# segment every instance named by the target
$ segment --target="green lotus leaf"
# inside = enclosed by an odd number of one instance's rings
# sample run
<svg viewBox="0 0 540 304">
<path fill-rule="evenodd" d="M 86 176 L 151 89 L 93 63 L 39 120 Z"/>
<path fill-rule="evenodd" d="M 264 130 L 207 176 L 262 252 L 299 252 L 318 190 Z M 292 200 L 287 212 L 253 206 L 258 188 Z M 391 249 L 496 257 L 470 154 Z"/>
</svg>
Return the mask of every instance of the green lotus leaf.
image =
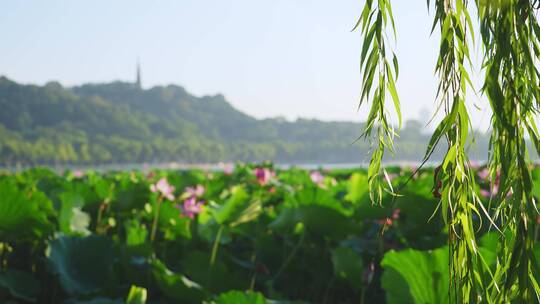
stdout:
<svg viewBox="0 0 540 304">
<path fill-rule="evenodd" d="M 0 287 L 7 289 L 13 297 L 30 302 L 35 302 L 37 297 L 41 290 L 40 282 L 36 279 L 30 274 L 21 271 L 8 269 L 4 272 L 0 274 Z"/>
<path fill-rule="evenodd" d="M 140 221 L 130 219 L 124 222 L 124 226 L 126 233 L 126 245 L 131 246 L 129 247 L 142 245 L 147 242 L 148 230 L 142 225 L 141 225 Z"/>
<path fill-rule="evenodd" d="M 201 286 L 183 275 L 174 272 L 169 269 L 160 261 L 156 259 L 152 261 L 153 271 L 152 269 L 153 276 L 160 290 L 168 297 L 177 301 L 183 301 L 180 303 L 200 303 L 205 298 L 205 294 Z"/>
<path fill-rule="evenodd" d="M 182 217 L 181 212 L 175 205 L 169 202 L 163 202 L 160 207 L 159 218 L 159 228 L 162 232 L 165 239 L 171 241 L 171 240 L 186 239 L 191 239 L 192 235 L 190 226 L 191 220 L 187 217 Z"/>
<path fill-rule="evenodd" d="M 242 211 L 246 209 L 246 205 L 249 199 L 249 195 L 243 187 L 237 186 L 231 190 L 232 195 L 223 205 L 214 212 L 214 217 L 217 223 L 222 224 L 226 224 L 234 221 L 242 215 Z"/>
<path fill-rule="evenodd" d="M 356 290 L 360 290 L 362 286 L 363 266 L 363 262 L 361 256 L 351 249 L 346 247 L 340 247 L 335 249 L 331 251 L 332 257 L 332 261 L 335 275 L 340 278 L 347 280 L 351 287 Z"/>
<path fill-rule="evenodd" d="M 50 220 L 54 213 L 51 202 L 42 192 L 31 189 L 20 189 L 14 179 L 10 178 L 0 179 L 0 240 L 9 241 L 20 240 L 26 238 L 40 238 L 52 232 L 54 225 Z"/>
<path fill-rule="evenodd" d="M 147 299 L 147 290 L 144 288 L 135 286 L 131 286 L 128 296 L 125 303 L 128 304 L 145 304 Z"/>
<path fill-rule="evenodd" d="M 127 303 L 120 299 L 111 299 L 100 297 L 96 298 L 87 300 L 79 300 L 71 299 L 65 302 L 65 304 L 123 304 Z"/>
<path fill-rule="evenodd" d="M 115 255 L 112 241 L 104 237 L 92 235 L 84 238 L 63 236 L 53 241 L 48 248 L 48 257 L 55 271 L 59 276 L 61 285 L 66 292 L 70 294 L 85 294 L 99 291 L 105 287 L 110 277 Z"/>
<path fill-rule="evenodd" d="M 219 293 L 234 289 L 243 288 L 245 279 L 238 270 L 238 268 L 230 267 L 220 258 L 219 253 L 211 268 L 209 262 L 211 258 L 211 252 L 207 252 L 199 250 L 190 250 L 179 262 L 180 269 L 182 269 L 183 274 L 198 282 L 204 282 L 205 289 L 213 293 Z"/>
<path fill-rule="evenodd" d="M 253 292 L 231 291 L 219 295 L 215 302 L 217 304 L 266 304 L 267 302 L 263 295 L 259 293 Z"/>
<path fill-rule="evenodd" d="M 345 198 L 355 204 L 359 204 L 365 201 L 369 201 L 369 196 L 368 178 L 366 174 L 355 173 L 351 175 L 349 182 L 348 193 Z"/>
<path fill-rule="evenodd" d="M 344 238 L 350 233 L 355 233 L 356 227 L 352 221 L 341 213 L 332 208 L 316 205 L 306 205 L 296 208 L 285 208 L 276 219 L 269 226 L 269 228 L 277 230 L 289 230 L 294 228 L 298 223 L 302 223 L 307 230 L 313 233 L 327 236 L 335 240 L 339 240 Z"/>
<path fill-rule="evenodd" d="M 381 285 L 386 292 L 387 302 L 391 304 L 413 303 L 417 304 L 440 303 L 440 304 L 449 303 L 448 292 L 449 285 L 448 276 L 448 251 L 447 246 L 439 249 L 431 251 L 418 251 L 409 249 L 398 252 L 392 250 L 386 253 L 381 263 L 382 266 L 385 270 L 381 279 Z"/>
<path fill-rule="evenodd" d="M 286 194 L 286 199 L 285 206 L 288 207 L 311 206 L 319 206 L 331 209 L 343 215 L 348 217 L 353 215 L 354 211 L 348 203 L 349 206 L 344 205 L 340 200 L 336 199 L 334 193 L 327 189 L 323 189 L 314 185 L 310 185 L 292 193 Z"/>
</svg>

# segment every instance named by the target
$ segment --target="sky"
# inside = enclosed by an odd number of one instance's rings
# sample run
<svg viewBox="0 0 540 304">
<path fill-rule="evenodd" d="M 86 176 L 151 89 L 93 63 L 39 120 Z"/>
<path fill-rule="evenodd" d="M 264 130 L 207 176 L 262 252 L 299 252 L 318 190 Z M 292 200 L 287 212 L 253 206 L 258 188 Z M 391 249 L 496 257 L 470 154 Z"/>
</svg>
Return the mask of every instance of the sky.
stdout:
<svg viewBox="0 0 540 304">
<path fill-rule="evenodd" d="M 362 35 L 351 30 L 361 12 L 364 0 L 184 0 L 172 1 L 106 0 L 76 1 L 7 0 L 0 3 L 0 74 L 22 83 L 44 84 L 49 81 L 58 81 L 67 86 L 91 82 L 134 81 L 136 61 L 140 60 L 144 89 L 156 85 L 179 84 L 195 95 L 223 94 L 231 104 L 240 110 L 258 118 L 281 116 L 292 120 L 299 117 L 332 120 L 363 121 L 369 108 L 358 108 L 361 76 L 359 62 Z M 395 47 L 400 63 L 400 77 L 397 85 L 401 100 L 404 118 L 425 120 L 435 109 L 434 97 L 437 81 L 434 71 L 438 48 L 437 36 L 430 37 L 432 18 L 428 12 L 425 0 L 393 1 L 398 36 Z M 474 125 L 480 127 L 489 123 L 485 102 L 475 101 L 475 106 L 470 105 Z"/>
</svg>

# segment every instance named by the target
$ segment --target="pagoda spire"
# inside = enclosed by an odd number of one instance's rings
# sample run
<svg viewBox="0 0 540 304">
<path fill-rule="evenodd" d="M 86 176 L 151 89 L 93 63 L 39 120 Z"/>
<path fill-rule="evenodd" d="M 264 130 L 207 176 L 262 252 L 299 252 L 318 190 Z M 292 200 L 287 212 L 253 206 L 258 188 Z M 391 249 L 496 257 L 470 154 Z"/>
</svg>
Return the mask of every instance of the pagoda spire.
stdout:
<svg viewBox="0 0 540 304">
<path fill-rule="evenodd" d="M 139 59 L 137 59 L 136 70 L 136 86 L 139 90 L 140 89 L 142 88 L 141 79 L 140 63 Z"/>
</svg>

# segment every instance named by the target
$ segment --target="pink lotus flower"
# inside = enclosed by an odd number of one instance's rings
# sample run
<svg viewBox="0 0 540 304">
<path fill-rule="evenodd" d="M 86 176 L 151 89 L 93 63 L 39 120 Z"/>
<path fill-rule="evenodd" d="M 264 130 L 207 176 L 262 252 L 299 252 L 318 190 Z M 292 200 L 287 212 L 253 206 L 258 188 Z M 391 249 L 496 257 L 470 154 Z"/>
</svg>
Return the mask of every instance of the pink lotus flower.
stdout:
<svg viewBox="0 0 540 304">
<path fill-rule="evenodd" d="M 383 219 L 379 219 L 377 222 L 381 225 L 392 226 L 394 223 L 394 221 L 398 220 L 400 216 L 401 211 L 399 208 L 395 208 L 397 209 L 394 209 L 391 216 Z"/>
<path fill-rule="evenodd" d="M 477 161 L 473 161 L 475 160 L 469 162 L 469 164 L 470 168 L 475 169 L 481 168 L 480 167 L 480 163 Z"/>
<path fill-rule="evenodd" d="M 205 188 L 201 185 L 197 185 L 196 187 L 188 187 L 185 189 L 185 193 L 186 193 L 188 197 L 201 197 L 203 196 L 205 192 Z"/>
<path fill-rule="evenodd" d="M 483 189 L 480 190 L 480 195 L 485 198 L 489 198 L 493 197 L 497 195 L 499 191 L 499 186 L 500 185 L 496 184 L 491 188 L 491 191 L 490 191 Z M 507 198 L 511 196 L 512 196 L 512 190 L 510 190 L 506 195 Z"/>
<path fill-rule="evenodd" d="M 399 208 L 397 208 L 393 211 L 392 215 L 392 219 L 395 220 L 399 219 L 401 211 Z"/>
<path fill-rule="evenodd" d="M 227 164 L 223 164 L 222 169 L 223 169 L 223 173 L 226 175 L 231 175 L 234 171 L 234 165 L 230 163 L 225 163 Z"/>
<path fill-rule="evenodd" d="M 393 220 L 390 218 L 386 218 L 384 219 L 380 219 L 376 222 L 379 222 L 377 223 L 381 225 L 392 226 L 393 224 Z"/>
<path fill-rule="evenodd" d="M 260 185 L 265 185 L 269 182 L 271 178 L 275 176 L 275 173 L 267 168 L 256 168 L 254 171 L 255 177 L 256 175 L 257 180 Z"/>
<path fill-rule="evenodd" d="M 391 182 L 398 177 L 399 177 L 399 175 L 394 173 L 391 173 L 387 174 L 387 175 L 390 182 Z"/>
<path fill-rule="evenodd" d="M 184 201 L 182 206 L 180 208 L 182 212 L 182 216 L 186 216 L 192 219 L 194 218 L 194 216 L 202 212 L 202 207 L 204 203 L 204 201 L 197 201 L 195 197 L 190 197 Z"/>
<path fill-rule="evenodd" d="M 485 198 L 487 198 L 491 197 L 491 192 L 487 191 L 489 190 L 481 189 L 480 191 L 480 195 Z"/>
<path fill-rule="evenodd" d="M 484 168 L 484 169 L 478 172 L 477 174 L 480 179 L 485 180 L 489 177 L 490 174 L 488 169 L 486 168 Z"/>
<path fill-rule="evenodd" d="M 500 171 L 499 169 L 496 173 L 495 182 L 491 185 L 491 189 L 489 190 L 480 190 L 480 195 L 484 197 L 485 198 L 492 197 L 497 195 L 499 191 L 500 179 Z M 489 170 L 486 167 L 485 169 L 478 173 L 479 177 L 483 178 L 483 179 L 491 181 Z M 507 193 L 507 197 L 511 196 L 511 192 L 510 191 Z"/>
<path fill-rule="evenodd" d="M 173 194 L 175 190 L 175 187 L 169 184 L 166 178 L 161 178 L 157 183 L 150 186 L 150 190 L 155 193 L 155 192 L 159 192 L 162 196 L 172 201 L 174 200 L 174 196 Z"/>
<path fill-rule="evenodd" d="M 321 185 L 324 181 L 324 176 L 318 171 L 312 171 L 310 174 L 311 181 L 316 184 Z"/>
<path fill-rule="evenodd" d="M 73 177 L 78 178 L 82 178 L 84 176 L 84 172 L 80 170 L 75 170 L 73 173 Z"/>
</svg>

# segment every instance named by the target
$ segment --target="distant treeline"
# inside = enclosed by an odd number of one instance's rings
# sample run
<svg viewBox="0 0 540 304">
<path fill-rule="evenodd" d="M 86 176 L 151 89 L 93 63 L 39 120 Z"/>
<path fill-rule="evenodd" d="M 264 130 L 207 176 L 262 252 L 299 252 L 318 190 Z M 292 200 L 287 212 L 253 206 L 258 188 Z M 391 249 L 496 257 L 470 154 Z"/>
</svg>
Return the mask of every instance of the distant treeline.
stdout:
<svg viewBox="0 0 540 304">
<path fill-rule="evenodd" d="M 91 84 L 68 88 L 54 82 L 41 86 L 19 84 L 0 76 L 0 165 L 7 166 L 17 165 L 112 164 L 147 162 L 168 162 L 172 161 L 189 163 L 231 161 L 255 161 L 270 160 L 283 163 L 357 163 L 367 160 L 370 149 L 369 142 L 357 139 L 362 133 L 362 124 L 349 122 L 326 122 L 315 120 L 299 119 L 293 122 L 279 118 L 259 120 L 242 113 L 231 106 L 222 95 L 195 97 L 179 86 L 160 86 L 145 90 L 129 83 Z M 395 161 L 419 161 L 422 157 L 429 139 L 424 126 L 414 121 L 409 121 L 401 131 L 396 146 Z M 487 137 L 477 133 L 476 143 L 471 146 L 476 158 L 485 159 L 487 155 Z M 434 159 L 440 158 L 440 153 L 435 153 Z"/>
</svg>

